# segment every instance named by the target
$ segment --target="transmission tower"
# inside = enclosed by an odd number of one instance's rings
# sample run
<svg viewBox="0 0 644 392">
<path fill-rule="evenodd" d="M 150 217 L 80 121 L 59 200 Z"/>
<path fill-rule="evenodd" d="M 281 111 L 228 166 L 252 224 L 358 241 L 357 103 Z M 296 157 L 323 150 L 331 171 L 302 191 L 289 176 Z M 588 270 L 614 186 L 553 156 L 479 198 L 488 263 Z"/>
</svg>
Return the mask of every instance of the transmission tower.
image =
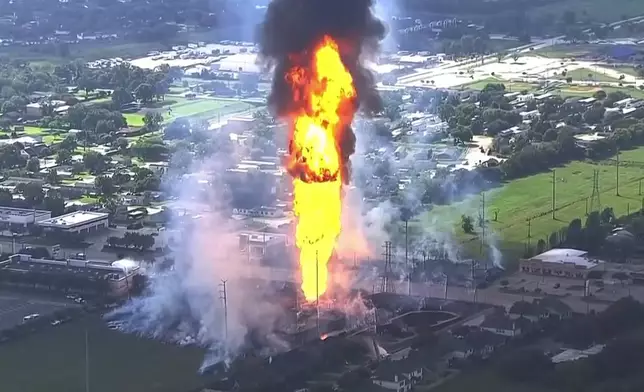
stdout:
<svg viewBox="0 0 644 392">
<path fill-rule="evenodd" d="M 589 213 L 595 211 L 599 211 L 601 208 L 600 198 L 599 181 L 599 170 L 595 169 L 593 173 L 593 187 L 591 196 Z"/>
<path fill-rule="evenodd" d="M 383 255 L 385 259 L 385 263 L 383 275 L 381 277 L 381 283 L 380 292 L 395 293 L 394 283 L 392 277 L 392 245 L 390 241 L 386 241 L 384 245 L 384 249 Z"/>
</svg>

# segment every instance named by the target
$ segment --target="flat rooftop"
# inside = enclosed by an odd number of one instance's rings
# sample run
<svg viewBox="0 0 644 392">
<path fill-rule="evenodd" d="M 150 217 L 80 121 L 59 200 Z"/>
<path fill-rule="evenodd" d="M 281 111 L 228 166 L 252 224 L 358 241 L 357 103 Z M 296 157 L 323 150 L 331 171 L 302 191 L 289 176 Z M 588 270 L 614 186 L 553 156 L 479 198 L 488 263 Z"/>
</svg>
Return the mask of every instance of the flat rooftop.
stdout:
<svg viewBox="0 0 644 392">
<path fill-rule="evenodd" d="M 41 210 L 27 209 L 7 207 L 0 207 L 0 216 L 27 216 L 35 214 L 37 216 L 50 213 L 49 211 Z"/>
<path fill-rule="evenodd" d="M 28 272 L 38 272 L 43 274 L 52 275 L 71 274 L 88 278 L 94 278 L 110 276 L 116 274 L 119 279 L 130 273 L 135 271 L 139 268 L 138 265 L 130 263 L 125 264 L 121 259 L 114 262 L 91 260 L 78 260 L 74 259 L 64 260 L 35 259 L 28 255 L 19 254 L 11 256 L 7 263 L 5 263 L 4 268 L 10 270 Z"/>
<path fill-rule="evenodd" d="M 48 219 L 39 222 L 40 226 L 54 227 L 67 228 L 85 224 L 108 218 L 109 214 L 89 211 L 78 211 Z"/>
<path fill-rule="evenodd" d="M 531 260 L 537 260 L 548 263 L 563 264 L 573 264 L 580 267 L 587 268 L 591 268 L 596 266 L 600 263 L 598 261 L 592 260 L 587 257 L 588 252 L 586 251 L 573 249 L 559 248 L 555 248 L 531 258 Z"/>
</svg>

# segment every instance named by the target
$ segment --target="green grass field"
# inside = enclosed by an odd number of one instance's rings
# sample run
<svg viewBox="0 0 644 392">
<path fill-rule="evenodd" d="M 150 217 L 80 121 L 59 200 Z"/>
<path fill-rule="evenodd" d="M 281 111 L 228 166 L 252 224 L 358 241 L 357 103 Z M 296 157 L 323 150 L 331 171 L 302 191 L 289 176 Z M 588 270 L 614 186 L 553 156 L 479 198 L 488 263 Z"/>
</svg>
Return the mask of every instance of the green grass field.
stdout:
<svg viewBox="0 0 644 392">
<path fill-rule="evenodd" d="M 522 91 L 526 90 L 530 92 L 535 91 L 540 87 L 535 84 L 505 81 L 498 78 L 493 77 L 489 77 L 478 81 L 466 84 L 460 86 L 460 88 L 466 89 L 481 90 L 485 88 L 488 84 L 493 83 L 502 83 L 506 88 L 509 92 Z"/>
<path fill-rule="evenodd" d="M 543 173 L 512 181 L 498 188 L 486 192 L 486 218 L 488 222 L 488 233 L 492 233 L 498 238 L 501 250 L 512 256 L 522 252 L 528 238 L 528 219 L 542 213 L 546 215 L 530 220 L 531 242 L 534 246 L 539 239 L 548 240 L 548 236 L 554 231 L 568 225 L 571 220 L 577 218 L 585 219 L 586 209 L 586 198 L 590 198 L 592 191 L 593 169 L 600 170 L 600 202 L 602 207 L 613 207 L 616 215 L 620 216 L 637 210 L 641 207 L 644 196 L 644 188 L 640 196 L 639 179 L 644 178 L 644 171 L 642 167 L 623 165 L 619 172 L 620 196 L 616 196 L 616 170 L 613 162 L 607 161 L 602 164 L 595 164 L 587 162 L 574 162 L 555 170 L 556 208 L 562 208 L 556 214 L 554 219 L 547 212 L 551 210 L 552 202 L 552 172 Z M 445 206 L 438 206 L 424 216 L 423 224 L 442 230 L 452 231 L 465 245 L 469 253 L 478 252 L 479 236 L 465 234 L 460 226 L 462 213 L 477 218 L 482 203 L 481 197 L 477 195 L 460 202 Z M 619 156 L 623 162 L 630 161 L 644 162 L 644 147 L 638 149 L 624 152 Z M 495 211 L 498 215 L 498 221 L 493 221 Z"/>
<path fill-rule="evenodd" d="M 217 118 L 215 117 L 245 112 L 251 110 L 254 106 L 243 102 L 231 100 L 215 99 L 207 99 L 189 100 L 181 99 L 180 101 L 167 107 L 156 109 L 164 116 L 164 123 L 168 123 L 180 117 L 189 117 L 196 116 L 204 118 Z M 143 120 L 146 108 L 136 113 L 125 113 L 124 115 L 129 126 L 139 127 L 144 125 Z M 168 109 L 172 110 L 171 114 Z M 173 96 L 172 100 L 176 100 Z"/>
<path fill-rule="evenodd" d="M 203 357 L 203 350 L 195 348 L 178 347 L 109 330 L 99 318 L 85 319 L 39 331 L 24 339 L 0 345 L 1 392 L 42 392 L 51 391 L 80 392 L 85 390 L 85 331 L 88 330 L 89 344 L 89 364 L 90 388 L 92 392 L 180 392 L 199 387 L 202 383 L 196 372 Z"/>
<path fill-rule="evenodd" d="M 614 78 L 597 71 L 592 70 L 587 68 L 581 68 L 573 70 L 567 72 L 565 77 L 560 76 L 561 79 L 565 79 L 570 76 L 574 81 L 585 81 L 608 82 L 619 82 L 619 79 Z"/>
</svg>

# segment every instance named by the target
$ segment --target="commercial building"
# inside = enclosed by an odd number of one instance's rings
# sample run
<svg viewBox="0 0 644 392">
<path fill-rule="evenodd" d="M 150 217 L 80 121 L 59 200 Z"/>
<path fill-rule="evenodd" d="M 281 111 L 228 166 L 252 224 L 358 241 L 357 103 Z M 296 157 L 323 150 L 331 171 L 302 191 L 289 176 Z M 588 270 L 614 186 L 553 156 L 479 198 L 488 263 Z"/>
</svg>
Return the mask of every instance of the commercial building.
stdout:
<svg viewBox="0 0 644 392">
<path fill-rule="evenodd" d="M 520 260 L 520 267 L 521 271 L 526 273 L 540 275 L 562 277 L 577 279 L 585 279 L 590 271 L 599 266 L 601 262 L 588 257 L 588 252 L 574 249 L 553 249 L 528 259 L 524 259 Z"/>
<path fill-rule="evenodd" d="M 36 259 L 29 255 L 21 254 L 11 255 L 7 260 L 0 262 L 0 283 L 19 286 L 30 286 L 43 289 L 68 291 L 101 294 L 117 297 L 126 295 L 133 286 L 133 277 L 139 273 L 140 268 L 137 263 L 130 260 L 118 260 L 113 262 L 71 259 L 63 260 Z"/>
<path fill-rule="evenodd" d="M 71 213 L 44 220 L 38 222 L 37 225 L 43 228 L 45 232 L 71 233 L 83 235 L 93 233 L 108 227 L 109 223 L 109 214 L 87 211 L 77 211 Z"/>
<path fill-rule="evenodd" d="M 28 234 L 29 228 L 41 221 L 51 218 L 51 211 L 15 208 L 7 207 L 0 207 L 0 235 L 5 236 L 21 235 Z"/>
</svg>

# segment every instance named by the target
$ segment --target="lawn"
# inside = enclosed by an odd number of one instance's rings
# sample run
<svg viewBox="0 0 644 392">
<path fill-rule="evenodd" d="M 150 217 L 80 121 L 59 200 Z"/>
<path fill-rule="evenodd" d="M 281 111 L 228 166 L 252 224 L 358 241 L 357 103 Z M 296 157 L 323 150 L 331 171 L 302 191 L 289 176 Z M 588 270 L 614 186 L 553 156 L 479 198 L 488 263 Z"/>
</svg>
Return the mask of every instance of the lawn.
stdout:
<svg viewBox="0 0 644 392">
<path fill-rule="evenodd" d="M 556 220 L 550 214 L 552 202 L 552 172 L 543 173 L 512 181 L 498 188 L 486 192 L 486 219 L 489 223 L 487 232 L 500 240 L 500 249 L 512 257 L 522 252 L 528 238 L 528 219 L 532 217 L 530 227 L 532 245 L 540 239 L 548 240 L 548 236 L 554 231 L 566 226 L 572 219 L 585 217 L 587 201 L 592 194 L 593 170 L 597 168 L 600 172 L 600 203 L 602 207 L 613 207 L 617 216 L 638 210 L 642 204 L 644 193 L 640 194 L 639 180 L 644 178 L 643 167 L 623 165 L 619 172 L 620 196 L 616 196 L 616 170 L 612 161 L 607 161 L 600 164 L 585 162 L 574 162 L 555 170 L 556 182 Z M 460 218 L 462 213 L 477 218 L 483 199 L 478 195 L 461 202 L 445 206 L 438 206 L 426 214 L 422 224 L 444 231 L 453 231 L 469 252 L 478 252 L 479 236 L 465 234 L 460 226 Z M 644 148 L 623 152 L 620 157 L 623 162 L 630 161 L 644 162 Z M 498 213 L 498 221 L 493 221 L 494 213 Z M 532 218 L 540 214 L 545 216 Z"/>
<path fill-rule="evenodd" d="M 573 58 L 586 55 L 592 53 L 596 51 L 600 48 L 598 45 L 586 44 L 562 44 L 560 45 L 555 45 L 535 50 L 533 54 L 545 57 L 552 58 Z"/>
<path fill-rule="evenodd" d="M 252 109 L 253 105 L 234 100 L 212 99 L 200 99 L 198 100 L 182 100 L 166 108 L 158 109 L 164 118 L 164 123 L 168 123 L 180 117 L 189 117 L 196 116 L 204 118 L 214 118 L 218 116 L 226 115 L 243 112 Z M 146 108 L 136 113 L 127 113 L 123 114 L 129 126 L 139 127 L 144 125 L 143 120 Z"/>
<path fill-rule="evenodd" d="M 600 72 L 595 71 L 587 68 L 581 68 L 573 70 L 567 72 L 565 77 L 560 76 L 561 79 L 566 79 L 567 77 L 571 77 L 573 81 L 584 81 L 607 82 L 619 82 L 619 79 L 614 78 Z"/>
<path fill-rule="evenodd" d="M 516 91 L 522 91 L 526 90 L 530 92 L 536 91 L 540 88 L 535 84 L 517 82 L 513 82 L 505 81 L 494 77 L 490 77 L 478 81 L 466 84 L 459 86 L 459 87 L 464 89 L 483 90 L 488 84 L 493 83 L 500 83 L 505 86 L 507 91 L 511 92 Z"/>
<path fill-rule="evenodd" d="M 40 331 L 24 339 L 4 344 L 0 350 L 0 369 L 2 369 L 2 392 L 40 392 L 53 391 L 80 392 L 85 390 L 85 330 L 88 334 L 88 342 L 90 388 L 92 392 L 167 392 L 189 391 L 201 385 L 201 381 L 196 372 L 203 357 L 203 350 L 196 348 L 178 347 L 109 330 L 100 319 L 90 318 Z"/>
</svg>

